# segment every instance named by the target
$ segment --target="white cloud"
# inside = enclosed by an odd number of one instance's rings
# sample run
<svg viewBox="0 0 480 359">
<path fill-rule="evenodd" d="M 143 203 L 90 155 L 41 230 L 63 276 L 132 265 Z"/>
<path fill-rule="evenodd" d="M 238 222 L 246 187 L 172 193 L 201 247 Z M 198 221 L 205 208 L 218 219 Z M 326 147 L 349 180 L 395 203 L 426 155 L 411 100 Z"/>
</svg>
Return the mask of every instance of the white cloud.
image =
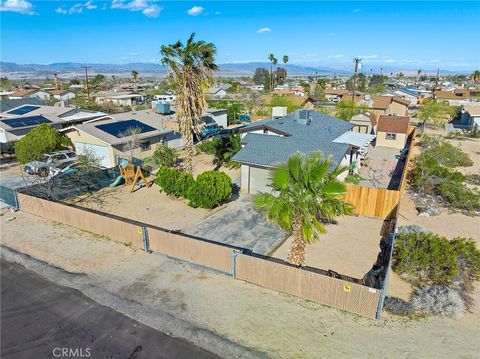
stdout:
<svg viewBox="0 0 480 359">
<path fill-rule="evenodd" d="M 1 2 L 0 5 L 0 11 L 16 12 L 17 13 L 28 15 L 35 15 L 36 13 L 34 12 L 32 3 L 29 2 L 25 0 L 6 0 L 8 1 Z"/>
<path fill-rule="evenodd" d="M 97 6 L 93 4 L 93 1 L 88 1 L 85 3 L 77 3 L 68 9 L 62 8 L 64 7 L 59 7 L 55 9 L 55 12 L 61 14 L 82 14 L 85 9 L 88 10 L 93 10 L 97 8 Z"/>
<path fill-rule="evenodd" d="M 360 9 L 354 9 L 353 12 L 356 13 L 360 12 L 362 10 Z"/>
<path fill-rule="evenodd" d="M 362 59 L 366 59 L 364 60 L 373 59 L 374 59 L 378 57 L 378 55 L 374 54 L 376 55 L 364 55 L 358 56 Z"/>
<path fill-rule="evenodd" d="M 329 55 L 328 58 L 331 59 L 337 59 L 342 58 L 345 56 L 341 54 L 337 54 L 335 55 Z"/>
<path fill-rule="evenodd" d="M 271 28 L 265 27 L 259 29 L 255 32 L 260 33 L 268 33 L 272 32 Z"/>
<path fill-rule="evenodd" d="M 187 14 L 193 16 L 197 16 L 203 13 L 204 12 L 204 8 L 200 6 L 195 6 L 193 7 L 187 11 Z"/>
<path fill-rule="evenodd" d="M 141 11 L 145 16 L 154 18 L 159 16 L 163 8 L 155 4 L 155 0 L 112 0 L 111 7 L 113 9 L 125 9 L 131 11 Z"/>
<path fill-rule="evenodd" d="M 215 15 L 219 15 L 222 13 L 219 11 L 215 11 L 214 15 L 215 13 Z"/>
<path fill-rule="evenodd" d="M 329 36 L 333 36 L 336 34 L 334 32 L 330 32 L 326 34 Z"/>
</svg>

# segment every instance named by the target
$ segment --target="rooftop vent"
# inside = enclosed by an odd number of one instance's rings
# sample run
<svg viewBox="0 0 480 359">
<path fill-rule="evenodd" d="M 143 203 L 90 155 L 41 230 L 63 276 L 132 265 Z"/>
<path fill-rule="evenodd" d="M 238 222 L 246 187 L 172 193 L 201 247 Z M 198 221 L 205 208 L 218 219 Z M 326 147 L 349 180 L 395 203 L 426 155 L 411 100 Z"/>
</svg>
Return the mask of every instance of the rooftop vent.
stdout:
<svg viewBox="0 0 480 359">
<path fill-rule="evenodd" d="M 296 114 L 297 123 L 305 125 L 310 125 L 311 121 L 311 114 L 309 110 L 299 110 Z"/>
</svg>

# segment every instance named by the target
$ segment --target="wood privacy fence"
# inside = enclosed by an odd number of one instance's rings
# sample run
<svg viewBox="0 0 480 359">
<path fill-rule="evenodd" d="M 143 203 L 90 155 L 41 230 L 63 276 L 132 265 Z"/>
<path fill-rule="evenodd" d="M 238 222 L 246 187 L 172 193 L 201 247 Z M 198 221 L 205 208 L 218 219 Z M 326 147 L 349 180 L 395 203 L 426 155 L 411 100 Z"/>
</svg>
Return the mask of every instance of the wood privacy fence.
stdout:
<svg viewBox="0 0 480 359">
<path fill-rule="evenodd" d="M 391 190 L 379 188 L 365 187 L 357 185 L 346 184 L 347 192 L 344 196 L 343 199 L 355 206 L 355 214 L 361 216 L 388 218 L 394 218 L 397 211 L 397 207 L 404 192 L 407 180 L 408 171 L 409 172 L 415 133 L 415 127 L 409 127 L 409 134 L 407 140 L 406 146 L 409 150 L 405 163 L 405 165 L 398 190 Z"/>
<path fill-rule="evenodd" d="M 349 281 L 333 277 L 320 273 L 325 271 L 294 267 L 280 260 L 256 255 L 245 249 L 190 236 L 119 217 L 87 209 L 34 197 L 23 193 L 18 193 L 20 210 L 93 233 L 107 237 L 112 240 L 129 244 L 133 247 L 148 251 L 152 250 L 173 257 L 231 274 L 234 278 L 310 300 L 371 318 L 376 318 L 382 291 Z"/>
</svg>

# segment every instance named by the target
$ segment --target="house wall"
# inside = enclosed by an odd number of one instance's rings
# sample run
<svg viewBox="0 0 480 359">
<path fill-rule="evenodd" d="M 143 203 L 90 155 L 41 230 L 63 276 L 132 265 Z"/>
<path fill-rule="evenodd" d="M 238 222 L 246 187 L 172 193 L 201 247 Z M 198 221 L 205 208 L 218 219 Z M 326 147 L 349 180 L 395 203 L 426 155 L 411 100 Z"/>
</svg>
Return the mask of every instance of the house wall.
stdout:
<svg viewBox="0 0 480 359">
<path fill-rule="evenodd" d="M 369 134 L 372 133 L 372 128 L 370 120 L 367 116 L 363 115 L 356 115 L 358 116 L 353 116 L 349 123 L 351 123 L 357 127 L 352 128 L 352 132 L 356 132 L 365 133 Z"/>
<path fill-rule="evenodd" d="M 241 168 L 241 192 L 243 193 L 256 194 L 262 192 L 271 192 L 271 187 L 268 186 L 271 184 L 271 169 L 266 167 L 247 165 L 242 163 Z"/>
<path fill-rule="evenodd" d="M 249 193 L 250 168 L 248 165 L 242 164 L 241 167 L 241 192 L 244 193 Z"/>
<path fill-rule="evenodd" d="M 387 115 L 406 116 L 407 114 L 407 106 L 401 104 L 393 101 L 387 109 L 386 113 Z"/>
<path fill-rule="evenodd" d="M 42 100 L 49 100 L 50 98 L 50 94 L 46 92 L 43 91 L 39 91 L 30 96 L 31 97 L 33 97 L 38 98 Z"/>
<path fill-rule="evenodd" d="M 75 147 L 77 143 L 83 143 L 87 144 L 100 146 L 108 148 L 109 158 L 109 162 L 114 165 L 115 159 L 113 148 L 109 145 L 86 133 L 75 130 L 72 130 L 65 133 L 66 136 L 69 137 Z"/>
<path fill-rule="evenodd" d="M 72 99 L 75 98 L 75 93 L 71 92 L 69 92 L 63 95 L 54 95 L 54 99 L 55 98 L 59 100 L 62 100 L 67 101 Z"/>
<path fill-rule="evenodd" d="M 406 134 L 398 133 L 396 135 L 396 139 L 394 140 L 386 139 L 386 137 L 387 133 L 379 131 L 380 132 L 377 132 L 376 142 L 376 146 L 380 146 L 394 148 L 402 149 L 405 145 L 407 137 L 407 135 Z"/>
</svg>

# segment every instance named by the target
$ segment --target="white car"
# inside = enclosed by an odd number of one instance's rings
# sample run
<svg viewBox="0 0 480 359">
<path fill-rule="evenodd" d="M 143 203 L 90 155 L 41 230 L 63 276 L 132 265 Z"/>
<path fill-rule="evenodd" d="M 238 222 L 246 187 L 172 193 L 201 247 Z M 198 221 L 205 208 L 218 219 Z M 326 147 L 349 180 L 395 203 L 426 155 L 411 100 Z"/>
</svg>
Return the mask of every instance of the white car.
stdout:
<svg viewBox="0 0 480 359">
<path fill-rule="evenodd" d="M 30 162 L 25 164 L 24 169 L 26 173 L 33 175 L 35 174 L 44 177 L 49 176 L 50 168 L 58 165 L 64 163 L 74 163 L 77 159 L 77 155 L 75 152 L 68 150 L 63 150 L 48 154 L 42 154 L 39 160 Z"/>
</svg>

